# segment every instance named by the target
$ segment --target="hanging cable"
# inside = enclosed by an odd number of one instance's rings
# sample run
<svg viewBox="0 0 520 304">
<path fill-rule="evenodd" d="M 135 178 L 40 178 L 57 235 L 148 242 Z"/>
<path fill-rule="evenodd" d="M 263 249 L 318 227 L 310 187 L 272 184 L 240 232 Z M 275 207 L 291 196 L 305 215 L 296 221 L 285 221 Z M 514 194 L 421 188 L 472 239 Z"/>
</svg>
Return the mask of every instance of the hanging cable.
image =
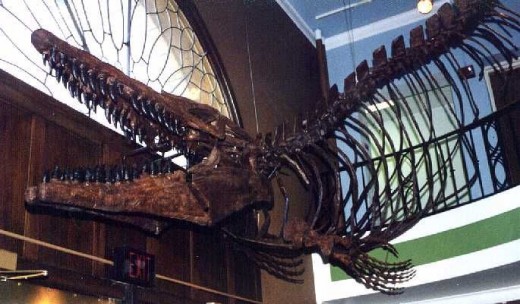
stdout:
<svg viewBox="0 0 520 304">
<path fill-rule="evenodd" d="M 356 67 L 356 60 L 354 44 L 354 35 L 352 17 L 352 8 L 343 11 L 343 15 L 344 17 L 347 36 L 351 59 L 352 65 L 352 71 L 354 71 L 355 73 Z M 342 0 L 344 7 L 346 7 L 347 5 L 346 1 Z M 348 6 L 353 7 L 352 6 L 351 0 L 348 1 Z M 347 12 L 348 10 L 348 14 L 347 16 Z"/>
<path fill-rule="evenodd" d="M 246 36 L 246 44 L 248 60 L 249 72 L 250 81 L 251 85 L 252 99 L 253 106 L 255 119 L 256 132 L 258 135 L 259 131 L 258 112 L 257 110 L 256 99 L 254 80 L 253 76 L 253 72 L 251 56 L 250 48 L 249 33 L 249 21 L 250 19 L 249 8 L 248 6 L 247 10 L 245 26 Z"/>
</svg>

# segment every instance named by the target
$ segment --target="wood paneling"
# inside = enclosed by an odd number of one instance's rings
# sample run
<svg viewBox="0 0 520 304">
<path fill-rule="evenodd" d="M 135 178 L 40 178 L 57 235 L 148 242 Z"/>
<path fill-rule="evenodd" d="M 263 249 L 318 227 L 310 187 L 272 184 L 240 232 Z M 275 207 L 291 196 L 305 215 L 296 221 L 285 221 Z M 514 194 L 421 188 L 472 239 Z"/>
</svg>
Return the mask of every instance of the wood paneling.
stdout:
<svg viewBox="0 0 520 304">
<path fill-rule="evenodd" d="M 91 166 L 97 163 L 101 157 L 102 153 L 101 146 L 87 139 L 62 129 L 64 128 L 48 122 L 45 126 L 45 147 L 43 150 L 42 160 L 44 168 L 51 169 L 56 165 L 62 168 L 76 168 L 82 166 Z M 78 217 L 72 215 L 69 217 L 63 214 L 61 216 L 47 215 L 35 215 L 33 219 L 38 222 L 39 230 L 36 235 L 31 236 L 47 242 L 82 252 L 91 253 L 93 244 L 93 225 L 92 221 L 78 219 Z M 63 254 L 53 250 L 41 248 L 39 254 L 39 258 L 52 265 L 69 269 L 77 270 L 83 272 L 90 273 L 92 265 L 90 261 L 81 258 Z"/>
<path fill-rule="evenodd" d="M 0 113 L 0 220 L 0 228 L 18 233 L 23 233 L 24 219 L 23 193 L 27 182 L 27 170 L 29 158 L 31 116 L 28 112 L 6 105 L 2 105 Z M 17 252 L 21 251 L 21 243 L 0 236 L 0 246 L 8 250 Z"/>
<path fill-rule="evenodd" d="M 185 229 L 173 227 L 166 231 L 159 237 L 150 237 L 147 241 L 147 252 L 154 254 L 156 257 L 156 269 L 163 275 L 176 279 L 189 282 L 191 278 L 190 238 L 190 233 Z M 189 297 L 190 293 L 190 288 L 185 286 L 171 284 L 167 282 L 158 280 L 156 283 L 160 288 L 185 297 Z"/>
<path fill-rule="evenodd" d="M 226 251 L 226 245 L 222 238 L 221 234 L 214 230 L 196 229 L 191 233 L 192 255 L 192 264 L 191 275 L 193 283 L 221 291 L 227 291 Z M 201 292 L 193 288 L 192 292 L 194 298 L 198 298 L 207 301 L 227 303 L 226 299 L 222 297 Z"/>
</svg>

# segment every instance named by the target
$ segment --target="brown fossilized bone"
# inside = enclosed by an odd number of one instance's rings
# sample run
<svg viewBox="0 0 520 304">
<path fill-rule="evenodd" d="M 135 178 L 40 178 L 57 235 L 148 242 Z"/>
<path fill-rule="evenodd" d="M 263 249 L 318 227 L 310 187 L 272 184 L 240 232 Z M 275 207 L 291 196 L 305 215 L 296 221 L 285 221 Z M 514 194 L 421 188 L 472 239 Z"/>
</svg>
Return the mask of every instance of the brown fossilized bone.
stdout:
<svg viewBox="0 0 520 304">
<path fill-rule="evenodd" d="M 491 54 L 500 53 L 510 68 L 518 48 L 509 34 L 519 30 L 518 14 L 507 9 L 497 0 L 460 0 L 444 6 L 426 22 L 426 27 L 417 27 L 410 32 L 410 43 L 407 47 L 401 35 L 393 41 L 389 58 L 384 46 L 374 51 L 372 68 L 365 60 L 345 80 L 345 93 L 339 93 L 335 85 L 329 92 L 329 107 L 318 112 L 314 119 L 306 119 L 291 133 L 283 126 L 263 138 L 254 139 L 230 120 L 211 108 L 177 96 L 156 92 L 89 54 L 70 46 L 43 29 L 33 32 L 32 42 L 58 79 L 89 108 L 103 107 L 108 120 L 120 126 L 131 140 L 139 139 L 153 149 L 177 149 L 191 161 L 187 169 L 176 167 L 168 160 L 153 161 L 142 169 L 130 166 L 100 167 L 68 171 L 57 168 L 46 174 L 43 183 L 26 191 L 27 204 L 79 210 L 134 224 L 149 231 L 158 232 L 173 219 L 219 228 L 260 266 L 275 275 L 290 281 L 297 281 L 302 271 L 300 258 L 303 253 L 318 252 L 326 261 L 339 266 L 355 279 L 369 288 L 392 294 L 402 291 L 396 284 L 412 279 L 414 272 L 409 261 L 392 263 L 378 260 L 368 254 L 377 247 L 397 257 L 397 251 L 389 242 L 406 231 L 426 215 L 451 208 L 449 202 L 463 198 L 476 179 L 471 173 L 464 185 L 448 186 L 453 167 L 452 161 L 460 150 L 473 151 L 466 134 L 487 120 L 479 118 L 479 109 L 466 80 L 458 76 L 459 64 L 456 52 L 464 53 L 477 65 L 481 78 L 485 65 L 493 65 L 498 72 L 506 70 Z M 295 172 L 313 195 L 305 218 L 291 218 L 289 210 L 289 195 L 279 174 L 283 168 Z M 244 209 L 257 209 L 262 218 L 257 231 L 246 231 L 230 222 L 218 223 Z M 272 233 L 269 211 L 273 203 L 271 180 L 279 187 L 284 198 L 284 215 L 279 233 Z M 395 105 L 385 112 L 400 133 L 397 140 L 386 131 L 382 112 L 370 110 L 370 106 L 380 107 L 388 100 L 404 100 L 403 86 L 415 97 L 414 101 Z M 425 91 L 433 91 L 455 129 L 442 135 L 435 132 L 432 99 Z M 441 80 L 453 89 L 455 106 L 449 104 L 440 84 Z M 478 162 L 471 152 L 466 160 L 475 166 Z M 418 119 L 424 121 L 426 131 L 419 131 Z M 424 115 L 417 118 L 413 109 L 420 109 Z M 413 142 L 412 137 L 420 137 L 420 143 Z M 340 172 L 345 183 L 340 187 Z M 372 147 L 366 144 L 366 139 L 373 141 Z"/>
</svg>

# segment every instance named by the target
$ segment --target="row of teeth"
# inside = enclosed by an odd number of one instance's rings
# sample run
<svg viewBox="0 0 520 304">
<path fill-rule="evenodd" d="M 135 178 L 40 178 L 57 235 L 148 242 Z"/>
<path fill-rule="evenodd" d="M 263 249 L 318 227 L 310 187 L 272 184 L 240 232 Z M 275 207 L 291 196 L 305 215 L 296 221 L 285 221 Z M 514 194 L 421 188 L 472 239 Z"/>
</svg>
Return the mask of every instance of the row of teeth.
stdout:
<svg viewBox="0 0 520 304">
<path fill-rule="evenodd" d="M 99 106 L 105 110 L 105 115 L 109 123 L 113 123 L 117 127 L 118 123 L 126 136 L 133 140 L 138 136 L 141 141 L 146 141 L 146 131 L 137 120 L 136 113 L 149 119 L 159 124 L 168 130 L 171 134 L 159 134 L 162 142 L 167 142 L 170 135 L 181 138 L 187 134 L 187 128 L 180 123 L 178 119 L 165 110 L 163 106 L 144 96 L 136 94 L 127 98 L 130 100 L 130 105 L 117 103 L 121 97 L 125 96 L 124 85 L 120 83 L 113 77 L 97 72 L 75 58 L 70 58 L 65 54 L 53 48 L 48 52 L 43 52 L 43 61 L 44 65 L 48 63 L 51 70 L 59 82 L 62 82 L 72 96 L 88 107 L 89 111 L 96 111 L 96 107 Z"/>
<path fill-rule="evenodd" d="M 158 161 L 153 161 L 144 164 L 140 171 L 136 166 L 116 166 L 112 167 L 98 166 L 91 168 L 62 169 L 57 166 L 51 171 L 45 172 L 43 179 L 44 184 L 54 180 L 77 182 L 107 183 L 128 182 L 139 178 L 144 174 L 155 176 L 172 173 L 179 170 L 185 171 L 184 169 L 175 164 L 170 161 L 166 161 L 162 162 Z"/>
</svg>

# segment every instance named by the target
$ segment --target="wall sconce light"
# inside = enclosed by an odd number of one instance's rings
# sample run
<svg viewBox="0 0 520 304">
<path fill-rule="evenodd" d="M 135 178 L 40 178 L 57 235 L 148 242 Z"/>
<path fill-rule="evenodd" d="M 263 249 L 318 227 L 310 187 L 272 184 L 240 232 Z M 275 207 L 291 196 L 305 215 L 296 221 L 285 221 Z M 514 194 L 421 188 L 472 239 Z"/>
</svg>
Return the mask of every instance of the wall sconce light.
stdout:
<svg viewBox="0 0 520 304">
<path fill-rule="evenodd" d="M 433 7 L 433 0 L 419 0 L 417 4 L 417 8 L 420 13 L 425 14 L 430 13 Z"/>
</svg>

